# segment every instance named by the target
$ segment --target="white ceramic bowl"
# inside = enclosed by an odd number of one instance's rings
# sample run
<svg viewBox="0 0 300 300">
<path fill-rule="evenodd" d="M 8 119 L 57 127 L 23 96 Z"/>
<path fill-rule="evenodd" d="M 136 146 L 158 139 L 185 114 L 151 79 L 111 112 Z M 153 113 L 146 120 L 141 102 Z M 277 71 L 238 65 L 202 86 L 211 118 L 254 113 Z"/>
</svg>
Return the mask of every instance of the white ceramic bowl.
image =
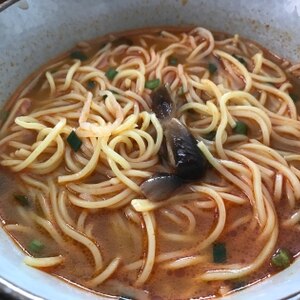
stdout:
<svg viewBox="0 0 300 300">
<path fill-rule="evenodd" d="M 129 29 L 163 25 L 199 25 L 213 30 L 237 33 L 258 42 L 277 53 L 294 61 L 300 60 L 300 16 L 300 0 L 229 0 L 223 1 L 219 0 L 136 0 L 42 0 L 38 1 L 27 0 L 28 9 L 26 3 L 17 3 L 0 13 L 0 99 L 3 103 L 25 77 L 39 66 L 60 53 L 72 47 L 76 42 L 93 38 L 109 32 L 122 31 Z M 20 299 L 38 299 L 65 300 L 100 299 L 97 296 L 67 284 L 58 279 L 37 270 L 29 268 L 22 263 L 23 255 L 1 229 L 0 234 L 0 287 L 5 291 Z M 254 286 L 232 295 L 229 299 L 266 299 L 270 300 L 289 299 L 300 299 L 298 292 L 300 288 L 300 261 L 296 261 L 290 268 Z"/>
</svg>

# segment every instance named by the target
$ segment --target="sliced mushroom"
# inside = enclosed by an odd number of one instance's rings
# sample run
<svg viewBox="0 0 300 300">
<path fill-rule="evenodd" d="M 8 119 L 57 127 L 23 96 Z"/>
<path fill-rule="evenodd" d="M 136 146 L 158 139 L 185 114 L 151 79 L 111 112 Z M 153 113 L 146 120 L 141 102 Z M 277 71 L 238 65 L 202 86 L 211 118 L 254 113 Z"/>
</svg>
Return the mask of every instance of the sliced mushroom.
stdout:
<svg viewBox="0 0 300 300">
<path fill-rule="evenodd" d="M 175 175 L 166 173 L 161 173 L 154 175 L 144 182 L 141 186 L 142 191 L 147 198 L 151 201 L 161 201 L 166 199 L 172 196 L 179 188 L 183 186 L 184 182 L 181 178 Z"/>
<path fill-rule="evenodd" d="M 152 105 L 152 109 L 153 111 L 160 120 L 166 120 L 172 117 L 174 110 L 174 104 L 172 100 L 171 96 L 166 86 L 160 86 L 151 93 Z"/>
<path fill-rule="evenodd" d="M 160 149 L 160 158 L 162 162 L 167 161 L 172 170 L 173 174 L 165 173 L 156 174 L 144 182 L 141 186 L 141 188 L 145 196 L 151 201 L 160 201 L 168 198 L 174 194 L 181 187 L 187 182 L 195 181 L 203 177 L 208 168 L 209 164 L 197 145 L 197 141 L 185 126 L 180 121 L 173 117 L 175 108 L 175 105 L 166 86 L 161 86 L 151 93 L 152 105 L 152 109 L 163 125 L 165 138 Z"/>
<path fill-rule="evenodd" d="M 168 147 L 169 152 L 170 160 L 173 165 L 175 169 L 175 174 L 180 177 L 184 180 L 195 180 L 199 179 L 203 177 L 209 165 L 207 160 L 204 156 L 200 150 L 197 145 L 197 141 L 189 131 L 179 120 L 173 118 L 166 124 L 165 134 L 166 140 Z"/>
</svg>

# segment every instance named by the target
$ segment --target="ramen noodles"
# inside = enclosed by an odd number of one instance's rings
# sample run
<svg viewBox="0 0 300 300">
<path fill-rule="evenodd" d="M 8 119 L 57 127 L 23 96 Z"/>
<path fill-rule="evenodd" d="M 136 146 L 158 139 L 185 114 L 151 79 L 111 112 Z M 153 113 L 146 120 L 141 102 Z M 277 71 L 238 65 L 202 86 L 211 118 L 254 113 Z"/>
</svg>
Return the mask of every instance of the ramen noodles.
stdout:
<svg viewBox="0 0 300 300">
<path fill-rule="evenodd" d="M 255 43 L 239 37 L 220 33 L 213 33 L 203 28 L 188 29 L 148 29 L 113 35 L 89 42 L 81 42 L 71 51 L 48 63 L 26 81 L 6 104 L 1 113 L 1 196 L 0 209 L 3 227 L 25 252 L 25 263 L 100 294 L 111 295 L 124 299 L 183 299 L 222 296 L 250 285 L 289 266 L 299 253 L 300 189 L 300 124 L 297 109 L 299 66 L 278 57 Z"/>
</svg>

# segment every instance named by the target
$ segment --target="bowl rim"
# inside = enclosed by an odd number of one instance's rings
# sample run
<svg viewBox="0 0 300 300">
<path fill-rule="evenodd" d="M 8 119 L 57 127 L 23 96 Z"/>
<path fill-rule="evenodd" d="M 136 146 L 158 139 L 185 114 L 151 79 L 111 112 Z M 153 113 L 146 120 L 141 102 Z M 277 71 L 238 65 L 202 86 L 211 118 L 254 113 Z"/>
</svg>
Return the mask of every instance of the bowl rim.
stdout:
<svg viewBox="0 0 300 300">
<path fill-rule="evenodd" d="M 47 300 L 47 298 L 41 297 L 34 294 L 16 285 L 0 276 L 0 296 L 6 296 L 13 300 Z M 300 290 L 298 291 L 276 300 L 286 300 L 293 299 L 295 300 L 300 299 Z M 224 299 L 229 299 L 232 294 L 228 294 L 230 295 L 225 296 Z M 234 294 L 239 292 L 240 291 L 236 291 Z M 219 299 L 223 299 L 222 297 Z M 69 283 L 64 283 L 67 284 Z M 298 298 L 293 298 L 296 297 Z"/>
<path fill-rule="evenodd" d="M 0 4 L 0 12 L 4 10 L 15 3 L 21 0 L 6 0 L 1 3 Z"/>
<path fill-rule="evenodd" d="M 8 299 L 25 300 L 46 300 L 46 298 L 38 296 L 22 288 L 7 280 L 2 277 L 0 277 L 0 296 L 6 296 L 10 298 Z"/>
</svg>

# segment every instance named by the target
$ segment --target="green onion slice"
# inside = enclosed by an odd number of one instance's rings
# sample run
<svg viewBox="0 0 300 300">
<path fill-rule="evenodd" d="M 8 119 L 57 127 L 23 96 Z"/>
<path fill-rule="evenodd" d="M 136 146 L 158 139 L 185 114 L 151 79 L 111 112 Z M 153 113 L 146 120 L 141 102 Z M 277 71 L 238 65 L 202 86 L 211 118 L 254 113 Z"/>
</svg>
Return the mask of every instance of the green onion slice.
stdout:
<svg viewBox="0 0 300 300">
<path fill-rule="evenodd" d="M 238 121 L 237 120 L 236 125 L 233 129 L 234 133 L 238 134 L 247 135 L 248 131 L 248 127 L 247 126 L 244 122 Z"/>
<path fill-rule="evenodd" d="M 113 69 L 112 67 L 108 69 L 105 74 L 106 76 L 109 80 L 113 80 L 118 73 L 118 72 L 114 67 Z"/>
<path fill-rule="evenodd" d="M 38 253 L 42 251 L 44 247 L 44 244 L 40 241 L 36 239 L 33 239 L 29 244 L 28 249 L 29 247 L 30 252 Z"/>
<path fill-rule="evenodd" d="M 14 195 L 15 200 L 16 200 L 23 206 L 29 206 L 29 202 L 30 204 L 29 198 L 25 195 Z"/>
<path fill-rule="evenodd" d="M 214 130 L 210 132 L 205 135 L 204 138 L 207 140 L 213 141 L 214 140 L 216 135 L 216 130 L 215 132 Z"/>
<path fill-rule="evenodd" d="M 74 130 L 72 131 L 71 132 L 67 138 L 67 141 L 71 148 L 76 152 L 79 150 L 82 144 L 82 142 L 78 136 L 77 135 L 75 131 Z"/>
<path fill-rule="evenodd" d="M 172 66 L 177 66 L 178 64 L 178 59 L 175 57 L 170 56 L 168 59 L 168 64 Z"/>
<path fill-rule="evenodd" d="M 83 53 L 80 51 L 74 51 L 70 53 L 70 57 L 73 59 L 78 59 L 82 61 L 87 60 L 88 57 Z"/>
<path fill-rule="evenodd" d="M 226 262 L 227 258 L 227 253 L 225 243 L 216 243 L 214 244 L 213 245 L 213 259 L 214 263 L 222 263 Z"/>
<path fill-rule="evenodd" d="M 145 82 L 145 88 L 153 90 L 159 86 L 160 84 L 160 80 L 158 79 L 152 79 L 154 80 L 149 80 Z"/>
<path fill-rule="evenodd" d="M 214 74 L 217 70 L 217 66 L 215 64 L 211 63 L 208 64 L 208 69 L 210 73 L 210 74 Z"/>
<path fill-rule="evenodd" d="M 272 257 L 271 260 L 271 264 L 275 267 L 282 269 L 286 268 L 291 264 L 292 260 L 292 256 L 289 250 L 283 248 L 279 248 L 276 252 Z"/>
<path fill-rule="evenodd" d="M 87 82 L 87 89 L 90 90 L 91 90 L 95 88 L 96 84 L 94 81 L 90 80 Z"/>
<path fill-rule="evenodd" d="M 244 58 L 241 57 L 235 54 L 231 55 L 236 59 L 246 67 L 247 67 L 247 63 Z"/>
</svg>

